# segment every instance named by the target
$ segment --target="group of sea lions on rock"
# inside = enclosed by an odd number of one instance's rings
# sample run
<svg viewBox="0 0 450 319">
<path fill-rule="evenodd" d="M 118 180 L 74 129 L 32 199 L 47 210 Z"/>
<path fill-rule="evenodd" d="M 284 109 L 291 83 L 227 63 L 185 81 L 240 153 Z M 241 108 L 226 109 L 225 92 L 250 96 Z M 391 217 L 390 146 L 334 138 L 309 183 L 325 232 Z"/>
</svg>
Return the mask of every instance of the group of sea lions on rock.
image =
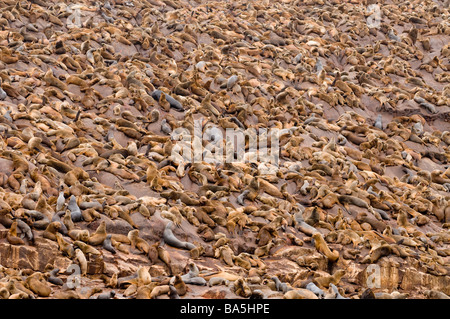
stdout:
<svg viewBox="0 0 450 319">
<path fill-rule="evenodd" d="M 183 298 L 390 299 L 417 298 L 450 299 L 450 32 L 448 0 L 392 0 L 374 1 L 308 0 L 257 1 L 139 0 L 78 1 L 3 0 L 0 7 L 0 299 L 56 298 L 61 299 Z M 205 142 L 228 143 L 220 133 L 229 129 L 242 132 L 279 130 L 279 160 L 275 164 L 263 162 L 247 137 L 242 150 L 233 150 L 231 157 L 244 156 L 245 161 L 207 162 L 204 157 L 213 155 Z M 186 161 L 173 150 L 184 147 L 205 149 L 198 161 Z M 379 26 L 366 23 L 374 3 L 381 11 Z M 207 141 L 195 138 L 198 125 Z M 186 140 L 180 128 L 194 138 Z"/>
</svg>

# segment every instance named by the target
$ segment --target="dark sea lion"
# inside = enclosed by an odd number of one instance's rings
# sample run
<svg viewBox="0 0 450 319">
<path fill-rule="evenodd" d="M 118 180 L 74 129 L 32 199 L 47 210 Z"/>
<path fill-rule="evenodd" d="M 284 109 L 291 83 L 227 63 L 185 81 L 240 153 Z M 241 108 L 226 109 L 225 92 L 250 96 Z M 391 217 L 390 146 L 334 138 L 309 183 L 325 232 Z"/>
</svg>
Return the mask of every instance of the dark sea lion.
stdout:
<svg viewBox="0 0 450 319">
<path fill-rule="evenodd" d="M 163 234 L 163 239 L 166 244 L 179 248 L 190 250 L 195 248 L 197 247 L 193 244 L 188 242 L 184 242 L 175 237 L 173 233 L 173 231 L 174 225 L 172 221 L 169 221 L 166 225 Z"/>
<path fill-rule="evenodd" d="M 177 111 L 180 112 L 184 112 L 184 109 L 181 103 L 168 94 L 165 93 L 160 90 L 156 90 L 152 92 L 151 95 L 156 101 L 159 101 L 162 94 L 164 94 L 165 97 L 167 101 L 171 105 L 169 106 L 173 108 Z"/>
</svg>

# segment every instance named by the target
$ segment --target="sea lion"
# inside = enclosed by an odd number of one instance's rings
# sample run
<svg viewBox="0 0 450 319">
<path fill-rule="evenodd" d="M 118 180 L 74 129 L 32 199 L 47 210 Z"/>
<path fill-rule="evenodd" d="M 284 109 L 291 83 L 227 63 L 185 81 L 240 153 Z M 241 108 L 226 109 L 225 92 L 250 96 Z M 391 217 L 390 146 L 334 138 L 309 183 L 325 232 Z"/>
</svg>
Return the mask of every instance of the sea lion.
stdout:
<svg viewBox="0 0 450 319">
<path fill-rule="evenodd" d="M 361 295 L 361 299 L 375 299 L 375 295 L 371 288 L 367 288 L 366 291 L 365 289 Z"/>
<path fill-rule="evenodd" d="M 49 273 L 49 275 L 47 279 L 48 281 L 49 282 L 55 285 L 62 286 L 63 286 L 64 283 L 62 279 L 57 277 L 57 275 L 60 269 L 58 268 L 53 268 Z"/>
<path fill-rule="evenodd" d="M 233 282 L 233 286 L 232 286 L 235 293 L 237 295 L 244 298 L 248 298 L 251 296 L 252 292 L 251 288 L 249 286 L 243 278 L 242 277 Z"/>
<path fill-rule="evenodd" d="M 345 275 L 346 271 L 342 269 L 339 269 L 332 275 L 318 277 L 313 279 L 314 283 L 321 287 L 329 288 L 330 284 L 334 284 L 334 285 L 338 284 L 343 276 Z"/>
<path fill-rule="evenodd" d="M 283 299 L 318 299 L 318 297 L 311 291 L 307 289 L 305 289 L 298 288 L 286 292 L 283 296 Z"/>
<path fill-rule="evenodd" d="M 31 228 L 28 224 L 21 219 L 16 219 L 17 223 L 17 227 L 21 230 L 20 231 L 25 237 L 28 241 L 29 243 L 33 245 L 35 242 L 35 236 L 32 229 Z"/>
<path fill-rule="evenodd" d="M 294 215 L 296 226 L 299 230 L 308 235 L 311 236 L 318 232 L 318 230 L 312 226 L 306 223 L 304 220 L 301 212 L 298 212 Z"/>
<path fill-rule="evenodd" d="M 450 297 L 444 293 L 440 291 L 434 290 L 426 290 L 425 292 L 424 290 L 424 295 L 429 299 L 450 299 Z"/>
<path fill-rule="evenodd" d="M 169 295 L 170 299 L 180 299 L 180 295 L 179 297 L 177 289 L 173 286 L 173 285 L 169 285 L 169 290 L 170 288 Z"/>
<path fill-rule="evenodd" d="M 48 225 L 43 234 L 43 237 L 51 240 L 56 241 L 56 233 L 60 231 L 61 225 L 59 222 L 53 222 Z"/>
<path fill-rule="evenodd" d="M 330 293 L 326 295 L 324 299 L 341 299 L 339 300 L 346 299 L 350 299 L 341 295 L 337 287 L 332 283 L 330 283 Z"/>
<path fill-rule="evenodd" d="M 112 235 L 110 234 L 108 234 L 103 241 L 103 248 L 112 253 L 112 254 L 116 254 L 116 251 L 112 245 L 112 240 L 111 242 Z"/>
<path fill-rule="evenodd" d="M 65 203 L 65 199 L 64 192 L 62 189 L 59 193 L 56 204 L 56 211 L 59 212 L 63 210 Z"/>
<path fill-rule="evenodd" d="M 376 119 L 374 125 L 374 127 L 379 128 L 377 129 L 383 130 L 382 116 L 383 115 L 379 114 Z"/>
<path fill-rule="evenodd" d="M 393 291 L 392 293 L 378 292 L 375 293 L 375 299 L 405 299 L 407 298 L 409 294 L 405 293 L 401 293 L 397 291 Z"/>
<path fill-rule="evenodd" d="M 80 267 L 81 271 L 81 275 L 84 275 L 84 277 L 87 273 L 88 268 L 87 259 L 85 255 L 81 249 L 79 248 L 75 248 L 75 253 L 74 257 L 75 259 L 78 263 Z"/>
<path fill-rule="evenodd" d="M 149 271 L 148 267 L 143 266 L 139 266 L 138 270 L 137 271 L 137 284 L 138 286 L 147 285 L 151 283 L 152 282 L 152 278 L 149 272 Z"/>
<path fill-rule="evenodd" d="M 158 258 L 165 263 L 169 270 L 169 274 L 172 274 L 172 266 L 169 252 L 161 246 L 159 245 L 157 246 Z"/>
<path fill-rule="evenodd" d="M 158 102 L 163 94 L 166 100 L 170 105 L 170 107 L 174 108 L 176 111 L 180 112 L 184 112 L 184 109 L 181 103 L 169 95 L 165 93 L 160 90 L 156 90 L 152 92 L 151 95 L 157 102 Z"/>
<path fill-rule="evenodd" d="M 184 281 L 189 280 L 187 279 L 193 278 L 198 276 L 200 272 L 196 264 L 192 262 L 189 262 L 188 266 L 188 270 L 189 269 L 187 273 L 181 276 L 181 279 Z"/>
<path fill-rule="evenodd" d="M 222 246 L 217 248 L 215 251 L 214 256 L 221 259 L 229 266 L 233 266 L 235 265 L 233 260 L 234 254 L 233 250 L 227 245 L 229 244 L 226 244 Z"/>
<path fill-rule="evenodd" d="M 187 290 L 186 284 L 185 283 L 181 277 L 180 275 L 177 275 L 173 277 L 172 278 L 170 281 L 170 285 L 172 285 L 176 290 L 177 295 L 179 296 L 183 296 L 186 294 Z"/>
<path fill-rule="evenodd" d="M 147 285 L 136 288 L 136 292 L 135 299 L 151 299 L 151 292 L 153 288 L 152 289 L 151 285 Z"/>
<path fill-rule="evenodd" d="M 173 233 L 173 229 L 174 225 L 172 221 L 169 221 L 166 225 L 163 234 L 163 239 L 166 244 L 179 248 L 190 250 L 196 248 L 196 246 L 191 243 L 187 242 L 184 242 L 175 237 Z"/>
<path fill-rule="evenodd" d="M 348 203 L 346 204 L 351 204 L 356 206 L 364 208 L 369 209 L 369 204 L 363 200 L 357 197 L 349 195 L 339 195 L 338 198 L 339 202 L 343 204 Z"/>
<path fill-rule="evenodd" d="M 372 263 L 370 264 L 377 262 L 381 257 L 390 255 L 393 251 L 392 247 L 388 244 L 384 244 L 371 250 L 369 254 L 361 260 L 361 263 Z"/>
<path fill-rule="evenodd" d="M 129 240 L 132 249 L 136 248 L 137 249 L 143 253 L 148 254 L 150 246 L 147 241 L 139 237 L 139 230 L 138 231 L 137 229 L 129 231 L 127 237 Z"/>
<path fill-rule="evenodd" d="M 14 221 L 13 221 L 8 232 L 7 233 L 6 237 L 8 242 L 13 245 L 24 245 L 25 243 L 19 236 L 18 238 L 17 229 L 17 220 L 16 220 Z"/>
<path fill-rule="evenodd" d="M 27 277 L 26 282 L 28 288 L 36 294 L 41 297 L 49 297 L 52 291 L 51 287 L 48 285 L 43 274 L 39 272 L 35 272 L 35 273 Z"/>
<path fill-rule="evenodd" d="M 268 278 L 277 275 L 285 283 L 311 282 L 311 271 L 323 271 L 323 258 L 331 275 L 340 269 L 364 267 L 365 262 L 378 262 L 384 255 L 418 271 L 443 277 L 450 221 L 448 151 L 450 132 L 445 132 L 448 115 L 450 45 L 439 45 L 448 34 L 447 1 L 389 3 L 386 20 L 376 27 L 368 22 L 366 7 L 339 3 L 339 15 L 332 14 L 329 7 L 296 1 L 241 3 L 217 2 L 189 10 L 189 3 L 164 0 L 137 2 L 107 1 L 97 6 L 47 5 L 41 0 L 34 0 L 31 8 L 9 0 L 0 17 L 0 163 L 0 229 L 0 237 L 5 237 L 16 220 L 17 237 L 33 247 L 12 247 L 12 251 L 34 250 L 49 241 L 42 235 L 58 221 L 62 227 L 54 235 L 64 258 L 54 260 L 60 267 L 67 256 L 76 260 L 73 248 L 85 243 L 104 255 L 104 273 L 127 275 L 129 270 L 150 262 L 153 283 L 138 287 L 130 284 L 123 297 L 151 297 L 153 287 L 169 285 L 169 297 L 180 297 L 169 281 L 179 270 L 180 257 L 189 257 L 202 265 L 193 282 L 221 277 L 233 284 L 241 274 L 252 293 L 238 292 L 247 298 L 307 298 L 307 290 L 272 291 L 276 284 Z M 226 131 L 244 135 L 243 150 L 233 149 L 231 162 L 208 163 L 210 155 L 220 155 L 205 146 Z M 31 270 L 1 270 L 0 295 L 15 298 L 40 298 L 35 292 L 20 290 Z M 320 298 L 363 297 L 360 283 L 349 277 L 349 286 L 331 285 Z M 58 293 L 59 287 L 47 297 L 83 298 L 110 297 L 113 288 L 97 286 L 74 293 Z M 191 287 L 185 297 L 222 294 L 232 287 L 220 286 L 204 294 L 205 287 Z M 279 149 L 266 149 L 263 144 L 268 131 L 279 131 Z M 108 232 L 89 234 L 92 221 L 106 221 Z M 200 161 L 185 161 L 192 146 L 202 146 Z M 426 297 L 424 283 L 403 292 L 415 297 Z M 173 221 L 166 242 L 161 217 Z M 266 163 L 264 158 L 279 150 L 279 163 Z M 86 253 L 90 270 L 97 271 L 96 257 Z M 300 272 L 287 271 L 286 257 L 299 266 Z M 336 253 L 345 258 L 332 262 L 323 255 Z M 87 19 L 70 19 L 80 7 Z M 3 290 L 5 282 L 14 280 L 14 290 Z M 187 146 L 178 157 L 172 151 L 180 145 Z M 164 262 L 169 260 L 174 274 L 167 272 Z M 73 195 L 78 206 L 67 207 Z M 102 274 L 87 274 L 87 282 Z M 307 206 L 298 214 L 297 202 Z M 163 8 L 163 18 L 158 20 L 158 9 Z M 224 139 L 224 146 L 239 146 Z M 123 291 L 116 290 L 115 298 L 121 298 Z M 185 133 L 173 134 L 180 127 Z M 202 272 L 213 267 L 219 271 Z M 172 240 L 176 246 L 164 246 Z"/>
<path fill-rule="evenodd" d="M 154 287 L 150 294 L 150 298 L 152 299 L 156 299 L 159 295 L 160 296 L 164 294 L 168 294 L 170 292 L 170 288 L 169 285 L 162 285 Z"/>
<path fill-rule="evenodd" d="M 229 282 L 230 281 L 224 278 L 218 277 L 211 277 L 208 282 L 208 284 L 210 287 L 218 285 L 224 285 L 228 286 Z"/>
<path fill-rule="evenodd" d="M 91 246 L 90 245 L 78 240 L 77 240 L 73 242 L 73 245 L 77 246 L 84 254 L 89 255 L 87 254 L 97 255 L 101 255 L 101 252 L 99 251 L 95 248 Z"/>
<path fill-rule="evenodd" d="M 68 236 L 74 241 L 79 240 L 87 243 L 89 241 L 90 235 L 88 230 L 86 229 L 73 229 L 68 232 Z"/>
<path fill-rule="evenodd" d="M 65 291 L 57 291 L 52 294 L 52 296 L 56 299 L 81 299 L 81 296 L 75 291 L 71 290 L 67 290 Z"/>
<path fill-rule="evenodd" d="M 293 289 L 293 288 L 289 286 L 289 285 L 285 283 L 280 281 L 278 277 L 274 276 L 270 278 L 274 281 L 276 290 L 280 291 L 284 293 L 286 293 L 288 291 Z"/>
<path fill-rule="evenodd" d="M 73 195 L 69 198 L 68 209 L 70 212 L 71 218 L 73 222 L 79 222 L 83 220 L 83 217 L 80 209 L 77 203 L 76 197 Z"/>
<path fill-rule="evenodd" d="M 89 236 L 88 243 L 91 245 L 99 245 L 103 243 L 107 236 L 106 227 L 106 222 L 107 221 L 103 220 L 98 227 L 94 233 Z"/>
<path fill-rule="evenodd" d="M 317 297 L 321 299 L 324 298 L 325 294 L 325 292 L 314 284 L 313 282 L 309 282 L 306 286 L 305 288 L 313 292 Z"/>
<path fill-rule="evenodd" d="M 317 232 L 312 235 L 312 237 L 314 240 L 315 246 L 317 250 L 318 251 L 325 255 L 331 262 L 335 262 L 339 257 L 339 253 L 338 251 L 334 251 L 332 252 L 329 248 L 323 237 L 320 233 Z"/>
<path fill-rule="evenodd" d="M 386 228 L 387 227 L 385 223 L 381 221 L 369 216 L 367 213 L 363 212 L 361 212 L 361 213 L 357 215 L 356 220 L 360 223 L 367 223 L 371 225 L 374 228 L 381 232 L 383 232 Z"/>
<path fill-rule="evenodd" d="M 68 242 L 64 240 L 63 236 L 59 233 L 56 233 L 55 235 L 57 243 L 58 243 L 59 249 L 63 254 L 64 255 L 70 257 L 68 258 L 73 258 L 75 255 L 75 253 L 73 245 Z"/>
<path fill-rule="evenodd" d="M 103 293 L 100 294 L 95 297 L 92 296 L 88 298 L 90 299 L 114 299 L 116 294 L 117 293 L 113 290 Z"/>
</svg>

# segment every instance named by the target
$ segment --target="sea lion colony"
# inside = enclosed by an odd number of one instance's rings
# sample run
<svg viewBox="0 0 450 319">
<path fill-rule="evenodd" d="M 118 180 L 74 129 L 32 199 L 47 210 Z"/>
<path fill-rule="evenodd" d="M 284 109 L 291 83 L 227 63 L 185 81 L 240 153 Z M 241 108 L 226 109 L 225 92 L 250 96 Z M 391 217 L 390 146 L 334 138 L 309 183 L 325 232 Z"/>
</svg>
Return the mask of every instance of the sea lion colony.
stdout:
<svg viewBox="0 0 450 319">
<path fill-rule="evenodd" d="M 0 3 L 0 121 L 0 297 L 5 298 L 447 298 L 450 293 L 449 261 L 450 251 L 450 125 L 450 32 L 448 1 L 378 1 L 382 16 L 379 27 L 368 27 L 368 3 L 361 1 L 318 0 L 314 1 L 187 1 L 155 0 L 77 1 L 5 0 Z M 279 167 L 275 175 L 263 174 L 260 163 L 180 163 L 171 158 L 173 130 L 182 127 L 192 132 L 194 118 L 224 129 L 281 128 Z"/>
</svg>

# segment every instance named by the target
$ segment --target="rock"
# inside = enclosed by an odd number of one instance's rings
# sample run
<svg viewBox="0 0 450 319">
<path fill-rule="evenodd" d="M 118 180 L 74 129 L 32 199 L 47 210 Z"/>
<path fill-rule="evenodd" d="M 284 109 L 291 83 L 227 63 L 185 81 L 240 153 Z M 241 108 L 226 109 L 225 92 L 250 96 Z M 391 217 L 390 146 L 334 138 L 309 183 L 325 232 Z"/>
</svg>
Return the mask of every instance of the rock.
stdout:
<svg viewBox="0 0 450 319">
<path fill-rule="evenodd" d="M 399 288 L 400 283 L 400 279 L 399 264 L 396 262 L 386 258 L 382 258 L 377 264 L 371 264 L 364 268 L 358 275 L 359 280 L 359 284 L 364 287 L 375 289 L 386 289 L 391 292 Z"/>
<path fill-rule="evenodd" d="M 119 270 L 116 265 L 113 264 L 109 262 L 105 262 L 104 264 L 103 273 L 109 277 L 116 273 L 119 273 Z"/>
<path fill-rule="evenodd" d="M 114 220 L 108 219 L 106 219 L 106 229 L 107 233 L 127 235 L 133 228 L 129 223 L 123 220 L 119 219 Z"/>
<path fill-rule="evenodd" d="M 183 272 L 186 266 L 189 262 L 189 256 L 187 251 L 185 255 L 181 253 L 180 253 L 178 249 L 170 247 L 171 248 L 167 247 L 165 248 L 169 251 L 171 258 L 171 264 L 172 272 L 175 274 L 182 272 Z"/>
<path fill-rule="evenodd" d="M 315 250 L 311 248 L 302 247 L 294 246 L 287 246 L 280 248 L 274 255 L 274 257 L 286 258 L 295 259 L 300 256 L 308 255 L 313 254 Z"/>
<path fill-rule="evenodd" d="M 0 228 L 4 228 L 4 229 L 0 229 L 0 239 L 6 238 L 7 234 L 9 231 L 9 229 L 5 229 L 4 226 L 0 224 Z"/>
<path fill-rule="evenodd" d="M 4 158 L 0 158 L 0 173 L 3 173 L 7 175 L 8 177 L 13 171 L 13 162 L 10 160 Z"/>
<path fill-rule="evenodd" d="M 8 243 L 0 243 L 0 264 L 5 267 L 20 269 L 23 268 L 29 268 L 34 270 L 43 272 L 46 265 L 49 264 L 54 264 L 55 260 L 59 257 L 60 252 L 56 243 L 49 240 L 39 238 L 36 242 L 36 246 L 31 246 L 21 245 L 23 246 L 11 245 Z"/>
<path fill-rule="evenodd" d="M 227 290 L 221 289 L 222 290 L 214 289 L 210 289 L 201 295 L 202 298 L 209 299 L 224 299 L 228 293 Z"/>
<path fill-rule="evenodd" d="M 117 260 L 117 268 L 119 271 L 120 277 L 128 276 L 134 274 L 137 270 L 138 268 L 139 267 L 132 264 L 126 262 L 122 260 Z"/>
<path fill-rule="evenodd" d="M 450 295 L 450 276 L 438 276 L 422 272 L 418 272 L 415 268 L 410 267 L 410 268 L 405 269 L 402 280 L 399 287 L 405 291 L 417 290 L 419 288 L 431 287 L 435 290 L 441 291 L 447 295 Z"/>
<path fill-rule="evenodd" d="M 267 270 L 269 271 L 278 273 L 281 277 L 284 274 L 288 274 L 298 272 L 300 267 L 296 262 L 289 260 L 270 260 L 270 259 L 265 261 L 267 266 Z"/>
<path fill-rule="evenodd" d="M 328 263 L 327 258 L 323 255 L 319 253 L 314 249 L 305 247 L 291 246 L 281 248 L 274 253 L 274 256 L 282 258 L 287 258 L 294 262 L 301 267 L 310 267 L 312 266 L 319 270 L 326 270 L 328 267 Z"/>
<path fill-rule="evenodd" d="M 72 260 L 66 257 L 58 256 L 57 256 L 53 264 L 55 268 L 59 268 L 61 273 L 62 273 L 66 272 L 67 268 L 74 262 Z"/>
<path fill-rule="evenodd" d="M 87 273 L 91 275 L 103 273 L 105 265 L 104 267 L 104 263 L 103 258 L 101 255 L 95 255 L 91 254 L 89 257 L 88 262 L 88 268 Z"/>
</svg>

